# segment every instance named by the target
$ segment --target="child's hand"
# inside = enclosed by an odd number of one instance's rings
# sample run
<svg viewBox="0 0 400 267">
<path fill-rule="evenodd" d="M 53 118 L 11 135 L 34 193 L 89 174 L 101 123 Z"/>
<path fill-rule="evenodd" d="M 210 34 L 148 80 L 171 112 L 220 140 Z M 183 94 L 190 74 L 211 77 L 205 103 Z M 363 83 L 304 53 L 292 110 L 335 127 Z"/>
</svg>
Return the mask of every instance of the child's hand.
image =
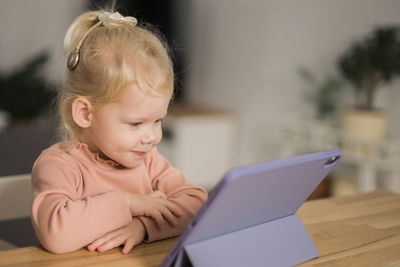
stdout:
<svg viewBox="0 0 400 267">
<path fill-rule="evenodd" d="M 140 244 L 143 240 L 145 236 L 146 231 L 144 226 L 138 218 L 133 218 L 132 222 L 128 225 L 106 234 L 102 237 L 94 241 L 90 245 L 86 246 L 89 251 L 95 251 L 96 249 L 100 252 L 104 252 L 124 244 L 123 248 L 122 253 L 125 254 L 129 253 L 134 246 Z"/>
<path fill-rule="evenodd" d="M 176 217 L 179 217 L 183 215 L 182 213 L 176 205 L 170 201 L 168 201 L 166 195 L 159 191 L 155 191 L 149 195 L 145 195 L 123 192 L 123 194 L 129 206 L 133 217 L 140 216 L 144 216 L 153 218 L 158 228 L 161 230 L 165 218 L 171 226 L 176 226 L 177 222 Z"/>
<path fill-rule="evenodd" d="M 161 192 L 163 191 L 156 190 L 149 194 L 149 196 L 163 199 L 167 199 L 168 198 L 165 193 Z"/>
</svg>

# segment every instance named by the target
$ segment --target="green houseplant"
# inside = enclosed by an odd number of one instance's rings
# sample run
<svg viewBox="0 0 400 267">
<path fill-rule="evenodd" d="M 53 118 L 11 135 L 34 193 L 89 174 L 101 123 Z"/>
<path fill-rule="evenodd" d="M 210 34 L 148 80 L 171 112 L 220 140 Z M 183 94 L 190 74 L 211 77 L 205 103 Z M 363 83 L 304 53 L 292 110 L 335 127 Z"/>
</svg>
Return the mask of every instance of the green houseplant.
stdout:
<svg viewBox="0 0 400 267">
<path fill-rule="evenodd" d="M 376 109 L 375 105 L 375 101 L 377 90 L 400 75 L 400 30 L 398 26 L 394 25 L 389 25 L 375 28 L 363 38 L 351 44 L 349 48 L 339 57 L 337 64 L 339 70 L 345 80 L 350 84 L 355 96 L 355 104 L 353 109 L 349 109 L 343 113 L 342 122 L 343 131 L 348 134 L 368 141 L 377 141 L 385 137 L 387 121 L 384 111 Z"/>
<path fill-rule="evenodd" d="M 48 52 L 42 52 L 29 59 L 26 63 L 12 72 L 6 74 L 0 73 L 0 109 L 8 114 L 12 123 L 19 122 L 27 122 L 36 119 L 48 110 L 55 96 L 55 91 L 51 85 L 44 79 L 42 71 L 49 58 Z"/>
<path fill-rule="evenodd" d="M 313 104 L 314 108 L 315 116 L 318 120 L 332 119 L 336 116 L 340 94 L 343 84 L 342 80 L 337 77 L 333 75 L 327 75 L 324 79 L 320 80 L 307 68 L 303 66 L 298 69 L 298 73 L 301 78 L 305 81 L 310 90 L 306 91 L 306 100 Z"/>
<path fill-rule="evenodd" d="M 56 93 L 53 86 L 46 79 L 42 72 L 44 67 L 48 61 L 49 57 L 48 52 L 43 52 L 34 56 L 28 60 L 21 66 L 10 72 L 4 73 L 0 73 L 0 112 L 7 114 L 7 122 L 0 128 L 0 145 L 2 152 L 0 155 L 0 176 L 5 176 L 26 173 L 31 171 L 33 163 L 43 149 L 49 146 L 53 138 L 53 122 L 50 111 L 50 107 L 52 103 Z"/>
<path fill-rule="evenodd" d="M 355 96 L 355 104 L 357 109 L 372 110 L 375 108 L 374 104 L 376 91 L 382 84 L 387 83 L 400 74 L 400 30 L 398 26 L 382 26 L 376 28 L 364 38 L 352 44 L 348 50 L 339 58 L 338 65 L 339 70 L 345 79 L 350 82 L 354 90 Z"/>
</svg>

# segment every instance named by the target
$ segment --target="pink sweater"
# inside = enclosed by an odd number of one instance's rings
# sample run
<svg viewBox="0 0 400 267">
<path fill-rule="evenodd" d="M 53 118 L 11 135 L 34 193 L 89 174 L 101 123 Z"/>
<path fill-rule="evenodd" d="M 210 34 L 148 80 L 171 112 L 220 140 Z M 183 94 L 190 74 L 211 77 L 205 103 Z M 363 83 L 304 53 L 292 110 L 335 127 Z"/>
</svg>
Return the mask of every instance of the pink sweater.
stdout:
<svg viewBox="0 0 400 267">
<path fill-rule="evenodd" d="M 47 250 L 57 253 L 63 253 L 73 251 L 86 246 L 96 239 L 111 231 L 129 224 L 132 219 L 129 208 L 120 192 L 127 192 L 148 194 L 156 190 L 164 192 L 170 200 L 179 206 L 184 215 L 178 219 L 178 225 L 172 228 L 166 220 L 162 231 L 158 230 L 154 221 L 150 218 L 140 217 L 147 231 L 148 237 L 147 241 L 153 241 L 179 235 L 185 228 L 207 198 L 207 192 L 200 187 L 190 184 L 179 171 L 171 166 L 167 160 L 154 149 L 141 165 L 132 169 L 123 168 L 114 161 L 101 159 L 98 154 L 90 152 L 86 144 L 79 144 L 75 146 L 69 142 L 56 144 L 43 151 L 33 166 L 32 175 L 32 192 L 33 196 L 32 211 L 32 221 L 37 235 L 41 243 Z"/>
</svg>

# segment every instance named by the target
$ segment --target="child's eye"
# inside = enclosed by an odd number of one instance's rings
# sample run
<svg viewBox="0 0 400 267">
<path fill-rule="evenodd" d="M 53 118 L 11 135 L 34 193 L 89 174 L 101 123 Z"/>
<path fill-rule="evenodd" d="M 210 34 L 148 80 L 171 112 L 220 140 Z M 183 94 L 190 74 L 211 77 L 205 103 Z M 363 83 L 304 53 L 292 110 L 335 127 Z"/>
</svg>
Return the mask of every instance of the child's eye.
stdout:
<svg viewBox="0 0 400 267">
<path fill-rule="evenodd" d="M 163 120 L 164 119 L 159 119 L 154 122 L 157 124 L 158 124 L 162 122 Z"/>
<path fill-rule="evenodd" d="M 136 127 L 142 124 L 141 122 L 134 122 L 129 124 L 132 126 L 135 126 Z"/>
</svg>

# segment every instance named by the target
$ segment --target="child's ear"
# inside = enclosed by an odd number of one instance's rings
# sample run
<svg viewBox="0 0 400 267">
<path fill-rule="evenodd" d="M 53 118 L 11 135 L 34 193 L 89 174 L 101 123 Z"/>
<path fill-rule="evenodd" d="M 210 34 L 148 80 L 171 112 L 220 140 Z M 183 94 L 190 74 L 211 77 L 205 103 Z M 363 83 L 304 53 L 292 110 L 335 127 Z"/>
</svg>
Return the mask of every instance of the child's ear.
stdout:
<svg viewBox="0 0 400 267">
<path fill-rule="evenodd" d="M 93 108 L 92 105 L 88 99 L 84 97 L 77 97 L 72 103 L 71 109 L 72 113 L 72 117 L 74 121 L 78 126 L 82 128 L 86 128 L 90 127 L 91 123 L 92 115 Z"/>
</svg>

